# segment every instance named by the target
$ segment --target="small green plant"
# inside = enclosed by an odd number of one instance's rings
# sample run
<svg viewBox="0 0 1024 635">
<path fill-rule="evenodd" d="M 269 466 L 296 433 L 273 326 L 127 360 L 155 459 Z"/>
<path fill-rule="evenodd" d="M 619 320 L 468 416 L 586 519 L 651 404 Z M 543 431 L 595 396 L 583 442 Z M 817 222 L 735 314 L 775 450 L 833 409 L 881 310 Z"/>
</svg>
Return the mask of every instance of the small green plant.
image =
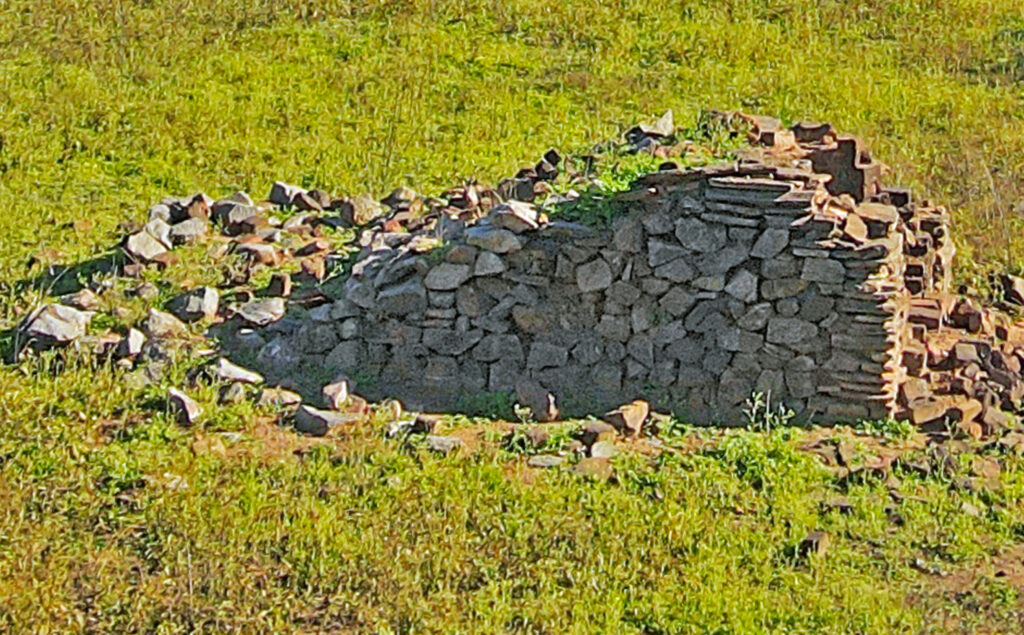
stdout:
<svg viewBox="0 0 1024 635">
<path fill-rule="evenodd" d="M 904 419 L 897 419 L 890 417 L 890 418 L 879 420 L 864 420 L 859 422 L 855 428 L 872 435 L 895 439 L 908 439 L 917 431 L 916 427 L 909 421 Z"/>
<path fill-rule="evenodd" d="M 771 393 L 754 392 L 751 397 L 746 400 L 743 411 L 747 419 L 746 427 L 752 430 L 770 433 L 774 430 L 788 426 L 796 416 L 795 412 L 782 403 L 778 403 L 773 408 L 771 400 Z"/>
</svg>

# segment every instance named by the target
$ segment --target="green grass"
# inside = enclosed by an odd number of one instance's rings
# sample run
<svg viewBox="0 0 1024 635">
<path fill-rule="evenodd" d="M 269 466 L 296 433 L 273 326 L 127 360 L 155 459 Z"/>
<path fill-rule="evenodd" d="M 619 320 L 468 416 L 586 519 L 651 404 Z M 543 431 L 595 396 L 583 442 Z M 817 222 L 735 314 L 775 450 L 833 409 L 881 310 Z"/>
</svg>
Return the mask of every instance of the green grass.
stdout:
<svg viewBox="0 0 1024 635">
<path fill-rule="evenodd" d="M 1001 490 L 974 493 L 957 486 L 962 475 L 900 473 L 901 502 L 894 503 L 881 479 L 839 479 L 796 448 L 802 431 L 731 432 L 707 449 L 649 460 L 628 452 L 616 458 L 618 483 L 596 483 L 563 471 L 528 472 L 498 443 L 466 456 L 439 458 L 416 445 L 382 438 L 383 420 L 328 448 L 309 449 L 290 437 L 267 437 L 252 404 L 216 408 L 216 385 L 190 387 L 208 414 L 197 430 L 181 430 L 162 410 L 164 387 L 187 384 L 187 359 L 174 363 L 160 384 L 142 387 L 111 367 L 46 357 L 0 368 L 0 629 L 15 632 L 353 631 L 358 632 L 640 632 L 647 633 L 1015 631 L 1020 619 L 1016 587 L 997 576 L 954 594 L 913 564 L 957 573 L 1022 542 L 1024 469 L 1017 457 L 1005 457 Z M 494 182 L 553 148 L 582 152 L 671 107 L 685 127 L 705 108 L 746 109 L 793 120 L 815 117 L 862 136 L 898 182 L 952 208 L 963 281 L 981 285 L 991 271 L 1024 271 L 1024 20 L 1015 0 L 623 2 L 313 2 L 302 0 L 99 2 L 0 0 L 0 328 L 9 328 L 49 293 L 46 267 L 98 261 L 153 201 L 202 189 L 215 197 L 241 188 L 263 197 L 277 178 L 342 194 L 385 193 L 401 183 L 432 194 L 466 178 Z M 165 277 L 161 302 L 178 286 L 223 282 L 198 247 Z M 829 530 L 833 545 L 821 559 L 797 559 L 797 544 L 812 529 Z M 111 296 L 129 309 L 110 325 L 123 328 L 144 313 L 147 302 L 122 300 L 120 281 Z M 226 431 L 227 454 L 192 449 L 194 438 L 218 438 Z M 823 511 L 820 503 L 842 493 L 854 512 Z M 874 424 L 872 431 L 903 437 L 901 426 Z M 669 446 L 702 433 L 666 434 Z"/>
</svg>

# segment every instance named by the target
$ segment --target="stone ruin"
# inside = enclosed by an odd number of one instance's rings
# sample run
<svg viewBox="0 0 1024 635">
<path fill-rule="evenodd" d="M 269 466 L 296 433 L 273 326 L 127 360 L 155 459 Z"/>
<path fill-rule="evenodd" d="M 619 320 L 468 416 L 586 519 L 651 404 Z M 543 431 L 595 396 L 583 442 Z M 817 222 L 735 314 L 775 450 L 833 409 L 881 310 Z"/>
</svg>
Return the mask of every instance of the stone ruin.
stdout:
<svg viewBox="0 0 1024 635">
<path fill-rule="evenodd" d="M 548 195 L 561 157 L 554 153 L 493 189 L 468 184 L 427 200 L 401 188 L 379 204 L 367 196 L 343 200 L 277 182 L 267 202 L 255 203 L 243 192 L 218 202 L 201 195 L 155 205 L 148 225 L 124 242 L 134 270 L 168 261 L 173 244 L 202 240 L 212 220 L 249 267 L 244 273 L 301 258 L 301 275 L 314 283 L 293 293 L 288 274 L 276 273 L 263 297 L 218 307 L 218 291 L 206 287 L 186 294 L 179 317 L 214 323 L 225 352 L 266 375 L 267 380 L 316 394 L 322 385 L 343 376 L 365 398 L 399 400 L 414 410 L 459 412 L 490 395 L 511 396 L 541 420 L 600 413 L 637 398 L 692 423 L 736 424 L 749 397 L 759 391 L 806 422 L 830 423 L 895 417 L 938 431 L 956 430 L 975 437 L 994 435 L 1012 426 L 1023 405 L 1024 326 L 1008 314 L 951 292 L 952 243 L 946 211 L 882 183 L 883 168 L 853 139 L 824 124 L 802 123 L 787 129 L 771 118 L 719 113 L 726 125 L 743 124 L 752 143 L 732 162 L 685 170 L 668 161 L 614 200 L 619 212 L 609 226 L 585 226 L 550 218 L 530 202 L 539 193 Z M 70 342 L 82 339 L 90 315 L 56 303 L 31 314 L 20 331 L 28 341 Z M 325 293 L 332 252 L 319 225 L 359 227 L 359 250 L 340 292 Z M 152 309 L 144 331 L 99 338 L 125 362 L 145 358 L 147 347 L 165 338 L 167 315 Z M 664 117 L 655 127 L 626 133 L 636 150 L 663 157 L 672 122 Z M 1024 280 L 1004 276 L 1006 301 L 1024 306 Z M 269 214 L 276 205 L 306 212 L 281 221 Z"/>
<path fill-rule="evenodd" d="M 596 414 L 637 397 L 693 423 L 734 423 L 753 392 L 761 392 L 807 421 L 826 423 L 899 417 L 924 425 L 955 425 L 978 437 L 1010 423 L 1004 412 L 1021 409 L 1024 330 L 1010 318 L 950 292 L 953 245 L 948 232 L 946 211 L 881 182 L 882 169 L 853 138 L 838 135 L 830 125 L 800 124 L 786 130 L 772 119 L 742 116 L 750 123 L 752 145 L 734 162 L 686 170 L 667 163 L 617 198 L 625 209 L 607 229 L 551 220 L 529 204 L 509 199 L 455 229 L 441 248 L 382 223 L 362 236 L 364 248 L 345 285 L 344 299 L 313 309 L 305 324 L 269 327 L 265 371 L 285 378 L 303 368 L 355 378 L 360 392 L 373 399 L 396 398 L 416 410 L 457 411 L 482 393 L 510 393 L 542 419 L 561 414 Z"/>
</svg>

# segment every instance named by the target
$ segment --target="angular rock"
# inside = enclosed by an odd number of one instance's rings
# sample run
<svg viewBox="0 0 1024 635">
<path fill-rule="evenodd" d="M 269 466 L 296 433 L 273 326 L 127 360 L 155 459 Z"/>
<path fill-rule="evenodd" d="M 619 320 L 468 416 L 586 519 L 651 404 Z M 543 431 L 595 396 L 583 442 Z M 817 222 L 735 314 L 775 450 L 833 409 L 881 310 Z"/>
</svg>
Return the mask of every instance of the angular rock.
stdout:
<svg viewBox="0 0 1024 635">
<path fill-rule="evenodd" d="M 489 214 L 494 226 L 508 230 L 518 234 L 539 228 L 538 213 L 534 205 L 526 202 L 512 200 L 494 207 Z"/>
<path fill-rule="evenodd" d="M 348 380 L 342 379 L 323 386 L 321 392 L 322 398 L 327 407 L 332 410 L 342 410 L 350 396 Z"/>
<path fill-rule="evenodd" d="M 789 231 L 785 229 L 775 228 L 767 228 L 759 237 L 752 247 L 750 255 L 757 258 L 768 259 L 773 258 L 782 252 L 789 243 Z"/>
<path fill-rule="evenodd" d="M 302 188 L 279 181 L 273 183 L 268 199 L 272 203 L 282 206 L 291 206 L 295 197 L 300 193 L 305 192 Z"/>
<path fill-rule="evenodd" d="M 647 401 L 641 400 L 635 400 L 603 415 L 603 420 L 614 427 L 621 433 L 625 435 L 637 436 L 641 433 L 643 426 L 650 414 L 650 407 Z"/>
<path fill-rule="evenodd" d="M 478 226 L 467 228 L 465 235 L 466 243 L 497 254 L 513 253 L 521 250 L 523 245 L 519 238 L 512 232 L 508 230 L 491 226 Z"/>
<path fill-rule="evenodd" d="M 475 276 L 485 276 L 503 273 L 507 269 L 501 258 L 495 253 L 488 251 L 482 251 L 477 258 L 473 272 Z"/>
<path fill-rule="evenodd" d="M 81 311 L 68 306 L 56 304 L 49 304 L 41 307 L 32 313 L 25 321 L 22 328 L 23 337 L 28 340 L 33 340 L 37 346 L 50 346 L 66 344 L 84 336 L 94 314 L 87 311 Z"/>
<path fill-rule="evenodd" d="M 532 455 L 527 461 L 528 467 L 544 469 L 548 469 L 561 466 L 564 462 L 564 458 L 554 455 Z"/>
<path fill-rule="evenodd" d="M 167 247 L 159 240 L 147 231 L 142 230 L 129 236 L 125 242 L 124 249 L 130 257 L 138 261 L 145 262 L 153 262 L 168 251 Z"/>
<path fill-rule="evenodd" d="M 168 403 L 170 411 L 175 415 L 179 424 L 183 426 L 192 426 L 198 421 L 202 414 L 202 410 L 198 403 L 183 392 L 175 388 L 168 389 Z"/>
<path fill-rule="evenodd" d="M 169 338 L 180 337 L 186 335 L 188 331 L 186 325 L 173 315 L 153 308 L 148 311 L 143 330 L 149 337 L 156 338 Z"/>
<path fill-rule="evenodd" d="M 843 282 L 845 278 L 845 268 L 841 262 L 823 258 L 805 258 L 801 275 L 801 279 L 810 282 L 816 282 L 830 284 L 839 284 Z"/>
<path fill-rule="evenodd" d="M 613 476 L 614 470 L 609 459 L 600 457 L 585 457 L 579 461 L 573 469 L 573 473 L 582 476 L 594 479 L 602 482 L 610 480 Z"/>
<path fill-rule="evenodd" d="M 297 393 L 282 388 L 276 387 L 274 388 L 265 388 L 261 390 L 257 403 L 260 407 L 285 407 L 296 406 L 302 403 L 302 397 Z"/>
<path fill-rule="evenodd" d="M 125 336 L 121 339 L 115 352 L 116 355 L 121 358 L 132 358 L 138 356 L 142 351 L 146 341 L 145 335 L 140 331 L 132 327 Z"/>
<path fill-rule="evenodd" d="M 733 276 L 724 289 L 726 293 L 740 301 L 746 303 L 751 303 L 757 301 L 758 281 L 758 277 L 745 269 L 739 269 Z"/>
<path fill-rule="evenodd" d="M 559 411 L 556 405 L 555 396 L 542 386 L 539 382 L 523 378 L 516 382 L 516 394 L 518 403 L 530 409 L 534 419 L 539 422 L 549 422 L 557 420 Z"/>
<path fill-rule="evenodd" d="M 432 451 L 439 454 L 452 454 L 457 452 L 466 447 L 460 438 L 453 436 L 428 435 L 425 440 L 427 447 Z"/>
<path fill-rule="evenodd" d="M 208 221 L 201 218 L 190 218 L 175 224 L 170 228 L 169 237 L 173 244 L 178 245 L 186 244 L 194 242 L 205 236 L 208 230 Z"/>
<path fill-rule="evenodd" d="M 527 367 L 533 369 L 540 369 L 552 367 L 559 367 L 565 365 L 568 359 L 568 349 L 553 344 L 542 342 L 534 342 L 530 349 L 527 361 Z"/>
<path fill-rule="evenodd" d="M 766 340 L 771 343 L 790 346 L 802 344 L 818 335 L 819 331 L 818 327 L 812 323 L 797 318 L 775 317 L 768 320 Z"/>
<path fill-rule="evenodd" d="M 302 433 L 314 436 L 325 436 L 333 429 L 358 421 L 362 416 L 318 409 L 305 405 L 300 405 L 294 413 L 293 424 L 296 430 Z"/>
<path fill-rule="evenodd" d="M 459 264 L 455 264 L 447 262 L 443 262 L 436 265 L 430 270 L 424 280 L 424 286 L 428 289 L 438 291 L 448 291 L 457 289 L 470 278 L 471 270 L 469 265 Z"/>
<path fill-rule="evenodd" d="M 589 448 L 590 457 L 597 459 L 610 459 L 618 454 L 618 450 L 613 441 L 598 441 Z"/>
<path fill-rule="evenodd" d="M 186 322 L 193 322 L 205 319 L 210 320 L 216 317 L 220 299 L 218 291 L 212 287 L 204 286 L 195 289 L 177 298 L 172 302 L 170 307 L 175 315 Z"/>
<path fill-rule="evenodd" d="M 612 279 L 612 273 L 608 263 L 604 260 L 599 258 L 589 262 L 578 266 L 576 270 L 576 281 L 579 288 L 582 292 L 587 293 L 606 289 L 611 285 Z"/>
<path fill-rule="evenodd" d="M 241 305 L 238 310 L 238 315 L 249 324 L 256 326 L 265 326 L 279 320 L 284 317 L 286 308 L 284 299 L 279 297 L 268 298 L 252 300 Z"/>
<path fill-rule="evenodd" d="M 676 244 L 657 239 L 648 239 L 648 262 L 649 266 L 655 268 L 687 255 L 687 250 Z"/>
<path fill-rule="evenodd" d="M 222 356 L 214 365 L 211 370 L 211 374 L 218 379 L 229 382 L 253 385 L 262 383 L 265 379 L 260 374 L 237 365 Z"/>
<path fill-rule="evenodd" d="M 700 253 L 710 253 L 720 250 L 727 244 L 727 231 L 725 227 L 720 225 L 707 223 L 697 218 L 691 217 L 685 217 L 676 221 L 675 228 L 675 236 L 687 250 Z"/>
</svg>

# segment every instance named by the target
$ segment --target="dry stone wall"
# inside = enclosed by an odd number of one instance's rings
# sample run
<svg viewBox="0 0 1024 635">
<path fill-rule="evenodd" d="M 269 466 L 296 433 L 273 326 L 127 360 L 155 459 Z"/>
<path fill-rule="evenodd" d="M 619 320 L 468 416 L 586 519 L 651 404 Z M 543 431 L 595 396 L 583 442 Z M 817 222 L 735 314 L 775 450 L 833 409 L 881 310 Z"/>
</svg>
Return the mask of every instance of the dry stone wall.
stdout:
<svg viewBox="0 0 1024 635">
<path fill-rule="evenodd" d="M 638 396 L 696 422 L 734 422 L 745 400 L 756 390 L 818 422 L 888 416 L 895 411 L 910 296 L 947 285 L 951 244 L 944 240 L 943 212 L 914 206 L 903 192 L 881 190 L 872 176 L 877 168 L 826 129 L 815 134 L 796 128 L 801 150 L 812 159 L 780 166 L 769 151 L 739 162 L 686 171 L 669 169 L 646 176 L 621 198 L 628 208 L 609 229 L 549 221 L 529 205 L 515 201 L 499 205 L 440 247 L 414 234 L 377 232 L 347 282 L 345 299 L 317 310 L 293 341 L 273 344 L 270 348 L 295 347 L 304 362 L 359 378 L 360 389 L 372 398 L 395 397 L 416 408 L 454 410 L 483 392 L 515 392 L 527 380 L 551 393 L 565 414 L 597 413 Z M 825 165 L 837 174 L 818 172 Z"/>
</svg>

